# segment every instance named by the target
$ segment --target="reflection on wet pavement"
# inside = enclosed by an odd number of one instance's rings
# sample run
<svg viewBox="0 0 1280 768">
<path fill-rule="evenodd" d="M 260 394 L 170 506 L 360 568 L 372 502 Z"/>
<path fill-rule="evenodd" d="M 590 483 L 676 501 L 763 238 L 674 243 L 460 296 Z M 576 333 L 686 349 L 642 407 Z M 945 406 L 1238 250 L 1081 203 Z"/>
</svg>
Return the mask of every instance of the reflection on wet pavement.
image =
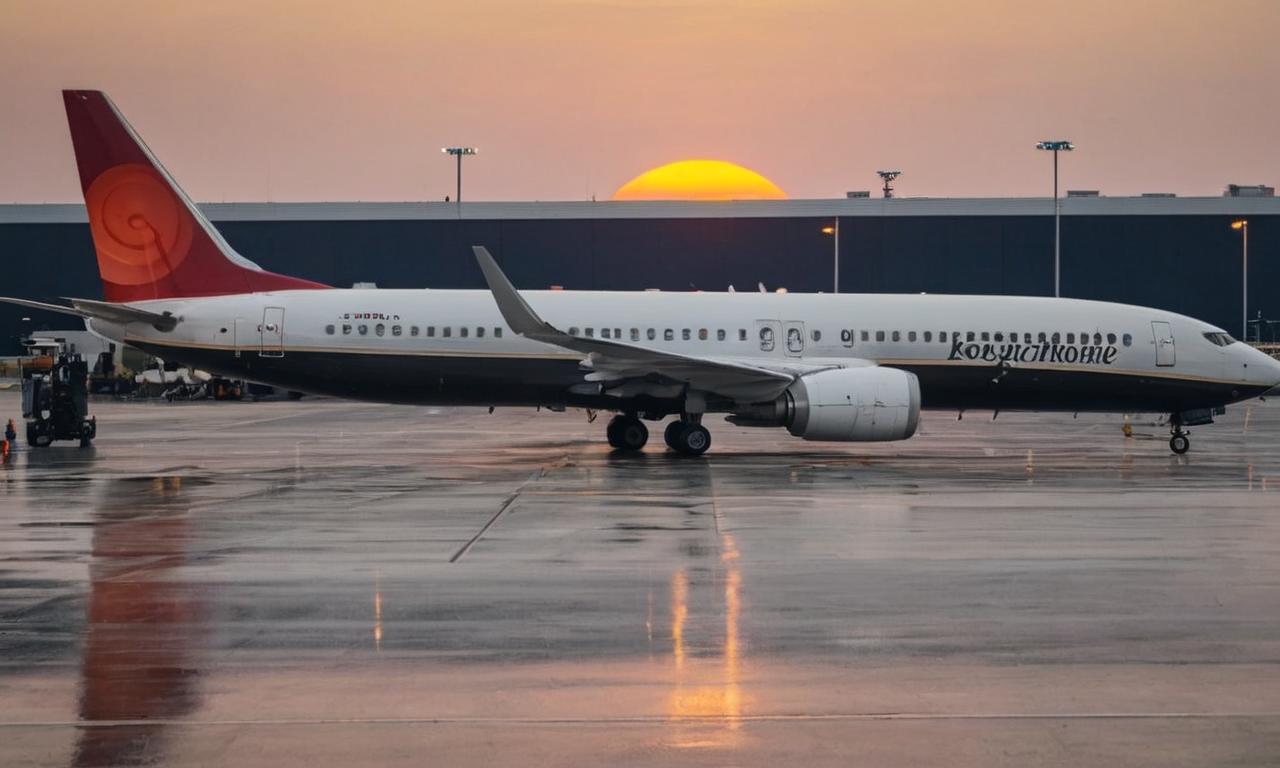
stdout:
<svg viewBox="0 0 1280 768">
<path fill-rule="evenodd" d="M 640 457 L 611 454 L 582 415 L 440 410 L 308 401 L 249 405 L 101 405 L 98 446 L 19 452 L 0 476 L 0 765 L 120 765 L 585 764 L 756 764 L 1077 765 L 1124 761 L 1136 765 L 1268 764 L 1280 750 L 1280 536 L 1274 478 L 1280 475 L 1280 409 L 1258 403 L 1196 433 L 1191 455 L 1170 457 L 1162 430 L 1137 419 L 1134 440 L 1120 437 L 1119 419 L 1003 414 L 995 424 L 930 413 L 918 438 L 896 445 L 818 446 L 772 432 L 717 428 L 715 453 L 691 462 L 653 448 Z M 15 410 L 16 398 L 0 392 L 0 413 Z"/>
</svg>

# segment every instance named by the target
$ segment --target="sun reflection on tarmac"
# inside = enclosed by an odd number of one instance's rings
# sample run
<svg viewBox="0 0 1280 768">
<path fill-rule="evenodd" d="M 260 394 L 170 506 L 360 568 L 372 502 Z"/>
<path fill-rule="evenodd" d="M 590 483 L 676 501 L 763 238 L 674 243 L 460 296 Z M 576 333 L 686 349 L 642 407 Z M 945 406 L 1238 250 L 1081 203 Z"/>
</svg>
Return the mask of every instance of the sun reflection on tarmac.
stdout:
<svg viewBox="0 0 1280 768">
<path fill-rule="evenodd" d="M 724 619 L 723 642 L 715 666 L 704 664 L 699 656 L 689 654 L 686 647 L 689 617 L 690 580 L 686 569 L 677 570 L 671 577 L 672 652 L 674 687 L 667 703 L 667 715 L 674 725 L 671 745 L 680 748 L 731 747 L 739 745 L 743 700 L 741 689 L 742 665 L 740 638 L 741 586 L 740 555 L 733 536 L 723 529 L 723 515 L 712 491 L 712 503 L 719 548 L 719 571 L 715 583 L 720 586 Z"/>
</svg>

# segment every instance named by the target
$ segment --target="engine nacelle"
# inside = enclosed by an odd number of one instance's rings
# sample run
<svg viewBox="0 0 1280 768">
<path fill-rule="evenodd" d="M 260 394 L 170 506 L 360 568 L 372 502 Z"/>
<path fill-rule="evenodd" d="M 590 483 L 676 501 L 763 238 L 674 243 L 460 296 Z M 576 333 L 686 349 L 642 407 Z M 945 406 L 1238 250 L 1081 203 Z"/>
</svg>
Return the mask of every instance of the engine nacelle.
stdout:
<svg viewBox="0 0 1280 768">
<path fill-rule="evenodd" d="M 791 434 L 807 440 L 861 442 L 906 440 L 915 433 L 919 420 L 921 398 L 918 378 L 912 373 L 894 368 L 864 367 L 827 370 L 803 376 L 776 401 L 730 417 L 730 421 L 745 426 L 786 426 Z"/>
<path fill-rule="evenodd" d="M 783 395 L 791 400 L 787 425 L 789 433 L 807 440 L 832 441 L 892 441 L 910 438 L 918 427 L 921 399 L 918 378 L 912 373 L 894 368 L 866 367 L 826 370 L 802 377 Z"/>
</svg>

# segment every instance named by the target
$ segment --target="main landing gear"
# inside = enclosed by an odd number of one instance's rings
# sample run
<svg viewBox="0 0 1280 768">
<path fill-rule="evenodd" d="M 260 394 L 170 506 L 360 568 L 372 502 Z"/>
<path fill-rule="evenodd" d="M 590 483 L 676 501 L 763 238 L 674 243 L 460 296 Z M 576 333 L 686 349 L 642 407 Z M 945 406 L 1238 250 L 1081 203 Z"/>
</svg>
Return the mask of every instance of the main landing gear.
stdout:
<svg viewBox="0 0 1280 768">
<path fill-rule="evenodd" d="M 664 440 L 671 449 L 680 454 L 688 456 L 699 456 L 707 451 L 711 443 L 710 433 L 701 423 L 700 415 L 690 414 L 681 419 L 670 422 L 664 432 Z M 649 435 L 648 429 L 640 419 L 633 414 L 619 414 L 608 423 L 606 434 L 610 446 L 620 451 L 639 451 L 646 445 Z"/>
<path fill-rule="evenodd" d="M 649 435 L 648 429 L 638 417 L 628 414 L 618 414 L 608 424 L 606 433 L 609 444 L 615 449 L 627 451 L 637 451 L 642 449 L 647 442 Z"/>
<path fill-rule="evenodd" d="M 688 456 L 698 456 L 704 453 L 710 448 L 711 438 L 709 431 L 701 425 L 699 418 L 691 415 L 685 419 L 679 419 L 671 422 L 667 427 L 664 433 L 664 438 L 667 445 L 678 453 Z M 685 420 L 697 418 L 698 421 Z"/>
</svg>

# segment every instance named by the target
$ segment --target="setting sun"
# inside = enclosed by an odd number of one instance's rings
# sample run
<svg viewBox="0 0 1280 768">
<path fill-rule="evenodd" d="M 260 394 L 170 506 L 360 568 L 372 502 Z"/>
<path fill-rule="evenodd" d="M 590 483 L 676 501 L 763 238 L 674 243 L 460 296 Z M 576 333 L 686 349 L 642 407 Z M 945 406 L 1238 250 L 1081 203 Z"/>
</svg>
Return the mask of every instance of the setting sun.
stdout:
<svg viewBox="0 0 1280 768">
<path fill-rule="evenodd" d="M 786 199 L 786 193 L 762 175 L 733 163 L 716 160 L 687 160 L 675 162 L 652 169 L 636 177 L 618 189 L 612 200 L 694 200 L 709 201 Z"/>
</svg>

